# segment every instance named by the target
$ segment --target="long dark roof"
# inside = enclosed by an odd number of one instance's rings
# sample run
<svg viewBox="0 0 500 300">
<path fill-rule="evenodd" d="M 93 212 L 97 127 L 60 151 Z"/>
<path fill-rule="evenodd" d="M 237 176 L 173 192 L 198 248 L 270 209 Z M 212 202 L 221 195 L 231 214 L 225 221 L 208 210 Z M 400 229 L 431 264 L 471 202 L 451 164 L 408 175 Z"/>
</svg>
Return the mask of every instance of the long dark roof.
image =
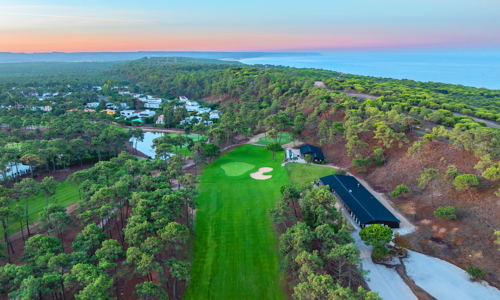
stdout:
<svg viewBox="0 0 500 300">
<path fill-rule="evenodd" d="M 320 148 L 309 144 L 308 144 L 301 146 L 299 149 L 301 154 L 310 154 L 312 158 L 314 158 L 325 159 L 325 158 Z"/>
<path fill-rule="evenodd" d="M 327 185 L 337 193 L 345 204 L 347 205 L 361 223 L 364 224 L 374 221 L 400 222 L 400 220 L 396 217 L 358 181 L 355 177 L 340 175 L 332 175 L 320 178 L 321 182 L 325 185 Z"/>
</svg>

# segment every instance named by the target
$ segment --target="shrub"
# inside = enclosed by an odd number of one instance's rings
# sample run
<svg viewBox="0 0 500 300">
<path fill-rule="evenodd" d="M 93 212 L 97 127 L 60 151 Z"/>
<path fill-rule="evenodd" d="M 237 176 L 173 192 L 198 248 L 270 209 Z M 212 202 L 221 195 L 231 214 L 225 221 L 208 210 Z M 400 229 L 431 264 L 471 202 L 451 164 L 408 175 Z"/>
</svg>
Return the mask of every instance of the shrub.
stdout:
<svg viewBox="0 0 500 300">
<path fill-rule="evenodd" d="M 427 142 L 431 142 L 433 140 L 438 140 L 437 136 L 433 134 L 427 134 L 425 135 L 424 135 L 422 139 Z"/>
<path fill-rule="evenodd" d="M 438 207 L 434 213 L 435 216 L 440 219 L 455 219 L 457 218 L 455 213 L 456 211 L 455 207 L 450 206 L 440 207 L 442 206 Z"/>
<path fill-rule="evenodd" d="M 405 185 L 398 185 L 395 190 L 391 192 L 391 195 L 394 197 L 396 197 L 404 193 L 411 193 L 411 189 L 410 191 Z"/>
<path fill-rule="evenodd" d="M 304 156 L 304 160 L 308 163 L 311 163 L 312 162 L 312 158 L 311 155 L 307 154 Z"/>
<path fill-rule="evenodd" d="M 483 279 L 484 277 L 485 279 L 486 273 L 478 267 L 477 266 L 473 266 L 469 265 L 468 267 L 467 265 L 466 271 L 469 275 L 473 277 L 479 279 Z"/>
<path fill-rule="evenodd" d="M 388 255 L 389 254 L 389 250 L 386 247 L 382 246 L 378 246 L 374 248 L 372 252 L 373 256 L 377 259 L 381 259 Z"/>
</svg>

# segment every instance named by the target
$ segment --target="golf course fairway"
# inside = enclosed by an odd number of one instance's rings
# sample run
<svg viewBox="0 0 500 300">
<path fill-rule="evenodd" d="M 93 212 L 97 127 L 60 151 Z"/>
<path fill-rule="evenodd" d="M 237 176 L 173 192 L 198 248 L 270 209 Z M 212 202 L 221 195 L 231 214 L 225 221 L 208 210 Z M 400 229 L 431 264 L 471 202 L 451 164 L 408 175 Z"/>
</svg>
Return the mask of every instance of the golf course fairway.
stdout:
<svg viewBox="0 0 500 300">
<path fill-rule="evenodd" d="M 287 286 L 277 267 L 278 259 L 277 243 L 271 219 L 267 212 L 267 208 L 271 208 L 279 195 L 280 187 L 288 182 L 286 171 L 281 165 L 282 159 L 278 152 L 276 162 L 272 161 L 272 153 L 259 146 L 244 145 L 222 156 L 203 170 L 200 186 L 199 205 L 196 214 L 196 235 L 194 259 L 191 272 L 192 279 L 183 299 L 286 299 L 280 286 Z M 249 164 L 256 166 L 237 176 L 227 176 L 225 171 L 221 166 L 242 161 L 243 168 Z M 270 167 L 274 170 L 266 174 L 273 175 L 269 180 L 258 180 L 251 178 L 249 174 L 263 167 Z"/>
</svg>

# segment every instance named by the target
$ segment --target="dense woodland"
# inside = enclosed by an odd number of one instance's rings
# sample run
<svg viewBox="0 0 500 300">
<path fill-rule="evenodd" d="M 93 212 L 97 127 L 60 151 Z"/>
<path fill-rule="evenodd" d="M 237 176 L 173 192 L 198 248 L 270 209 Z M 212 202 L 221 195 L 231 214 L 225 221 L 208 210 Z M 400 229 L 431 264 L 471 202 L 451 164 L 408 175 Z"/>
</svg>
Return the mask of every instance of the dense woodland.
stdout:
<svg viewBox="0 0 500 300">
<path fill-rule="evenodd" d="M 372 174 L 394 164 L 401 157 L 414 160 L 417 177 L 404 182 L 391 182 L 394 198 L 409 194 L 422 196 L 415 200 L 432 208 L 441 219 L 452 219 L 455 209 L 470 217 L 481 214 L 481 200 L 491 196 L 487 191 L 496 190 L 500 178 L 499 151 L 500 137 L 498 129 L 490 128 L 468 116 L 496 120 L 500 117 L 496 103 L 500 98 L 499 91 L 452 85 L 346 75 L 331 71 L 268 66 L 244 66 L 240 63 L 189 59 L 144 58 L 140 60 L 118 64 L 107 70 L 90 71 L 78 77 L 68 73 L 3 78 L 0 82 L 0 104 L 5 106 L 21 104 L 29 109 L 0 109 L 0 152 L 3 171 L 18 162 L 33 166 L 32 176 L 45 177 L 41 183 L 30 178 L 5 180 L 2 192 L 0 216 L 4 227 L 5 264 L 0 268 L 3 292 L 22 299 L 64 299 L 69 291 L 77 299 L 106 299 L 120 296 L 117 289 L 118 279 L 139 274 L 143 280 L 135 288 L 139 299 L 164 299 L 179 296 L 179 282 L 189 282 L 189 266 L 185 254 L 192 238 L 198 176 L 183 173 L 181 155 L 169 156 L 188 143 L 197 171 L 219 155 L 219 149 L 237 143 L 239 138 L 262 132 L 277 144 L 285 131 L 294 139 L 319 145 L 332 159 L 342 156 L 353 173 Z M 377 299 L 377 295 L 364 289 L 363 271 L 357 267 L 359 254 L 337 211 L 330 206 L 335 201 L 326 189 L 294 186 L 285 186 L 275 208 L 270 212 L 280 233 L 279 250 L 282 257 L 279 268 L 288 278 L 297 299 Z M 103 94 L 123 100 L 110 92 L 94 92 L 85 87 L 106 84 L 129 85 L 130 92 L 145 93 L 169 99 L 183 95 L 217 107 L 224 113 L 219 121 L 210 126 L 186 124 L 183 136 L 157 138 L 154 145 L 158 158 L 153 161 L 139 160 L 123 151 L 129 139 L 144 136 L 141 129 L 125 130 L 109 124 L 113 119 L 103 113 L 65 112 L 72 108 L 79 108 Z M 27 233 L 24 251 L 17 264 L 11 264 L 9 256 L 13 250 L 7 226 L 14 220 L 28 223 L 27 212 L 15 205 L 16 200 L 44 191 L 48 197 L 54 197 L 50 175 L 71 165 L 82 166 L 85 160 L 94 161 L 95 167 L 73 173 L 67 180 L 79 188 L 77 218 L 71 218 L 60 205 L 49 203 L 40 216 L 46 235 Z M 474 166 L 454 164 L 428 154 L 442 149 L 452 149 L 476 162 Z M 46 91 L 73 92 L 67 97 L 41 101 L 25 95 L 31 86 L 42 86 Z M 166 127 L 172 127 L 187 114 L 170 103 L 163 107 Z M 494 229 L 500 228 L 498 220 L 485 218 L 483 232 L 488 238 L 483 242 L 493 245 Z M 62 244 L 65 232 L 74 223 L 83 228 L 69 247 Z M 347 96 L 344 92 L 368 93 L 379 97 L 375 100 L 363 100 Z M 51 113 L 29 110 L 40 103 L 55 106 Z M 191 131 L 206 135 L 209 140 L 193 141 L 186 136 Z M 484 277 L 495 283 L 500 280 L 491 268 Z M 316 81 L 324 82 L 329 89 L 313 86 Z M 300 219 L 294 209 L 301 198 Z M 455 198 L 445 203 L 443 194 Z M 183 188 L 173 187 L 173 182 L 179 182 Z M 454 116 L 455 111 L 467 116 Z M 445 169 L 436 167 L 439 162 Z"/>
</svg>

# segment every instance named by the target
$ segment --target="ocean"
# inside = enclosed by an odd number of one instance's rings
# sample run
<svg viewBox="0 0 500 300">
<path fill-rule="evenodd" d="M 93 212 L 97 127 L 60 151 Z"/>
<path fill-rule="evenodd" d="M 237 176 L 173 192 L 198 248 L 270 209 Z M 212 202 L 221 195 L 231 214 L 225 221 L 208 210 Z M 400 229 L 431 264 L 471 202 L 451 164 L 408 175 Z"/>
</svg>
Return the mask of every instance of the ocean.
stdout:
<svg viewBox="0 0 500 300">
<path fill-rule="evenodd" d="M 490 89 L 500 89 L 500 49 L 496 50 L 482 51 L 469 50 L 465 51 L 423 51 L 419 52 L 413 51 L 355 51 L 323 52 L 321 56 L 301 57 L 265 57 L 239 60 L 246 64 L 263 64 L 280 65 L 301 68 L 314 68 L 330 70 L 352 74 L 399 79 L 410 79 L 418 81 L 427 81 L 448 83 L 476 87 L 482 87 Z"/>
</svg>

